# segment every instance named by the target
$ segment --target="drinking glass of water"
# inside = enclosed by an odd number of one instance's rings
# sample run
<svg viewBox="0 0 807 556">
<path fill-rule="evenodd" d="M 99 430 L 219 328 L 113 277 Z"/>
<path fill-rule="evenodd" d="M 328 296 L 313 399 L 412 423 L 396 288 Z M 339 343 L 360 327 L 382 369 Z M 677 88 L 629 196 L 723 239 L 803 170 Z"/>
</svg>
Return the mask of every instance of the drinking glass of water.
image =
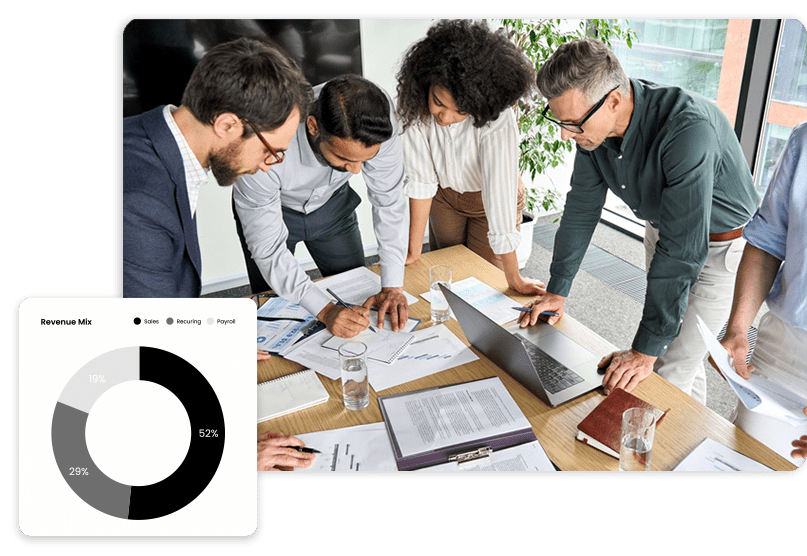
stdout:
<svg viewBox="0 0 807 556">
<path fill-rule="evenodd" d="M 649 471 L 656 421 L 655 411 L 643 408 L 630 408 L 623 412 L 620 449 L 619 466 L 619 471 Z"/>
<path fill-rule="evenodd" d="M 343 401 L 346 408 L 350 410 L 361 410 L 369 405 L 369 392 L 368 369 L 365 355 L 367 350 L 366 345 L 361 342 L 345 342 L 338 349 L 342 381 Z"/>
<path fill-rule="evenodd" d="M 446 265 L 436 265 L 429 268 L 430 281 L 431 320 L 436 323 L 448 321 L 450 317 L 450 309 L 448 303 L 439 286 L 441 284 L 451 290 L 452 268 Z"/>
</svg>

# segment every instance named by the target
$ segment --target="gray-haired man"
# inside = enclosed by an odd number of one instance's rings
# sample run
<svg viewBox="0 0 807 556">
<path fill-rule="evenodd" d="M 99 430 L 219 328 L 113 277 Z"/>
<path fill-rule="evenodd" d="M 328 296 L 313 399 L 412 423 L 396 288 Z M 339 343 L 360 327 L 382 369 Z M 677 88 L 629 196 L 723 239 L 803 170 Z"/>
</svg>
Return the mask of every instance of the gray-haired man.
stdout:
<svg viewBox="0 0 807 556">
<path fill-rule="evenodd" d="M 702 362 L 706 352 L 695 323 L 695 314 L 700 315 L 714 332 L 718 332 L 729 315 L 737 266 L 743 249 L 742 228 L 756 208 L 759 199 L 735 134 L 724 114 L 709 100 L 680 88 L 662 86 L 639 79 L 628 79 L 613 53 L 599 41 L 588 38 L 565 43 L 545 62 L 537 76 L 537 86 L 549 103 L 543 116 L 561 126 L 563 140 L 574 139 L 577 144 L 571 187 L 555 242 L 547 294 L 532 304 L 538 309 L 522 317 L 522 326 L 535 323 L 541 310 L 562 313 L 564 302 L 599 219 L 608 189 L 621 198 L 646 225 L 647 290 L 642 318 L 630 349 L 609 354 L 600 363 L 606 393 L 617 387 L 630 391 L 654 370 L 702 403 L 706 400 L 705 371 Z"/>
</svg>

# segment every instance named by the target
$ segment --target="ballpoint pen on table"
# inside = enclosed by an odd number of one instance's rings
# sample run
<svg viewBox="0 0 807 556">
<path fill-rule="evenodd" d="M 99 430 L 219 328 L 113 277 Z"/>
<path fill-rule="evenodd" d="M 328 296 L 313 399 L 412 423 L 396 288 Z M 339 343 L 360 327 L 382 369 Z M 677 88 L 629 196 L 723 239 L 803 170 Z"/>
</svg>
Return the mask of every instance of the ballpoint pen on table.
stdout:
<svg viewBox="0 0 807 556">
<path fill-rule="evenodd" d="M 350 306 L 340 299 L 338 295 L 336 294 L 331 290 L 327 288 L 326 289 L 326 290 L 330 295 L 334 297 L 337 303 L 338 304 L 352 311 L 352 309 Z M 377 332 L 371 323 L 368 328 L 375 333 L 377 333 Z"/>
<path fill-rule="evenodd" d="M 257 316 L 257 320 L 264 321 L 279 321 L 283 320 L 288 321 L 305 322 L 306 319 L 299 318 L 283 317 L 273 317 Z"/>
<path fill-rule="evenodd" d="M 540 312 L 540 316 L 550 317 L 551 316 L 557 316 L 560 314 L 556 312 L 546 311 Z M 532 309 L 531 308 L 521 307 L 512 307 L 512 309 L 522 312 L 527 313 L 532 313 Z"/>
</svg>

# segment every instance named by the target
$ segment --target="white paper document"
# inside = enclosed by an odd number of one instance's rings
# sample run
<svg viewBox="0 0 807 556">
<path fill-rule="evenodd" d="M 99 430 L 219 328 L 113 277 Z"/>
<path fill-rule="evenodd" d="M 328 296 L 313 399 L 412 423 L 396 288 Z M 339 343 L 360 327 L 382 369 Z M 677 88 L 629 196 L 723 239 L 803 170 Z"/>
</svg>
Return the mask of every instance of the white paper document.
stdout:
<svg viewBox="0 0 807 556">
<path fill-rule="evenodd" d="M 515 319 L 520 315 L 512 307 L 521 305 L 517 302 L 474 277 L 470 277 L 451 284 L 451 290 L 464 300 L 482 312 L 498 324 L 502 325 Z M 425 300 L 430 301 L 431 291 L 420 294 Z"/>
<path fill-rule="evenodd" d="M 367 329 L 350 339 L 333 336 L 323 343 L 323 347 L 337 351 L 346 342 L 363 342 L 367 349 L 365 357 L 369 360 L 374 360 L 389 364 L 394 361 L 414 338 L 412 334 L 405 332 L 394 332 L 389 328 L 380 328 L 375 331 Z"/>
<path fill-rule="evenodd" d="M 418 472 L 491 472 L 556 471 L 538 440 L 528 443 L 496 451 L 487 458 L 460 464 L 454 462 L 450 462 L 416 470 Z"/>
<path fill-rule="evenodd" d="M 499 378 L 493 377 L 485 379 L 383 399 L 387 420 L 404 458 L 414 455 L 447 447 L 468 441 L 520 431 L 532 427 Z"/>
<path fill-rule="evenodd" d="M 346 304 L 361 305 L 371 296 L 381 292 L 381 277 L 366 267 L 359 267 L 348 271 L 319 280 L 315 284 L 320 290 L 332 289 Z M 417 297 L 403 291 L 409 305 L 417 302 Z"/>
<path fill-rule="evenodd" d="M 257 320 L 257 349 L 274 353 L 278 353 L 299 339 L 307 329 L 316 324 L 316 318 L 299 305 L 280 297 L 275 297 L 267 300 L 257 311 L 257 315 L 264 317 L 303 319 L 302 322 L 294 320 L 287 320 L 267 321 Z"/>
<path fill-rule="evenodd" d="M 373 371 L 376 375 L 374 379 L 371 375 L 370 381 L 377 392 L 477 360 L 478 356 L 444 325 L 439 324 L 413 332 L 414 339 L 391 365 L 387 365 Z"/>
<path fill-rule="evenodd" d="M 721 444 L 710 438 L 706 438 L 675 467 L 673 471 L 696 472 L 737 471 L 773 471 L 772 469 L 728 447 Z"/>
<path fill-rule="evenodd" d="M 380 422 L 332 430 L 295 435 L 307 445 L 320 451 L 311 468 L 297 468 L 295 472 L 354 472 L 358 471 L 371 472 L 385 472 L 398 471 L 384 423 Z"/>
<path fill-rule="evenodd" d="M 807 400 L 788 390 L 772 382 L 759 374 L 751 373 L 750 379 L 747 380 L 737 374 L 733 367 L 728 353 L 698 315 L 697 322 L 701 335 L 708 350 L 721 372 L 746 408 L 756 412 L 785 422 L 792 426 L 807 419 L 803 412 L 803 408 L 807 406 Z"/>
<path fill-rule="evenodd" d="M 393 363 L 388 364 L 368 358 L 368 376 L 370 384 L 377 392 L 451 368 L 476 360 L 478 356 L 455 335 L 442 324 L 427 328 L 419 329 L 413 332 L 414 339 Z M 337 381 L 341 378 L 338 353 L 334 350 L 323 347 L 322 344 L 331 338 L 330 334 L 323 331 L 298 343 L 293 350 L 286 354 L 286 358 L 313 369 L 324 376 Z"/>
</svg>

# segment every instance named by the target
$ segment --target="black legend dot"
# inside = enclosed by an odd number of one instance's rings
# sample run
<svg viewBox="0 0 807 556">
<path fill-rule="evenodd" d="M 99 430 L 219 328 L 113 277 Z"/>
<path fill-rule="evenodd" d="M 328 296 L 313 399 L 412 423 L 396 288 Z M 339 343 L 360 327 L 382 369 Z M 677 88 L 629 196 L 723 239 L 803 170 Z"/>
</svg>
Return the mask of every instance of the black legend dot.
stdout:
<svg viewBox="0 0 807 556">
<path fill-rule="evenodd" d="M 166 321 L 168 325 L 172 325 L 174 321 L 173 318 L 169 317 L 166 320 Z"/>
<path fill-rule="evenodd" d="M 136 317 L 133 322 L 134 322 L 135 325 L 137 325 L 141 324 L 141 319 L 138 317 Z"/>
</svg>

